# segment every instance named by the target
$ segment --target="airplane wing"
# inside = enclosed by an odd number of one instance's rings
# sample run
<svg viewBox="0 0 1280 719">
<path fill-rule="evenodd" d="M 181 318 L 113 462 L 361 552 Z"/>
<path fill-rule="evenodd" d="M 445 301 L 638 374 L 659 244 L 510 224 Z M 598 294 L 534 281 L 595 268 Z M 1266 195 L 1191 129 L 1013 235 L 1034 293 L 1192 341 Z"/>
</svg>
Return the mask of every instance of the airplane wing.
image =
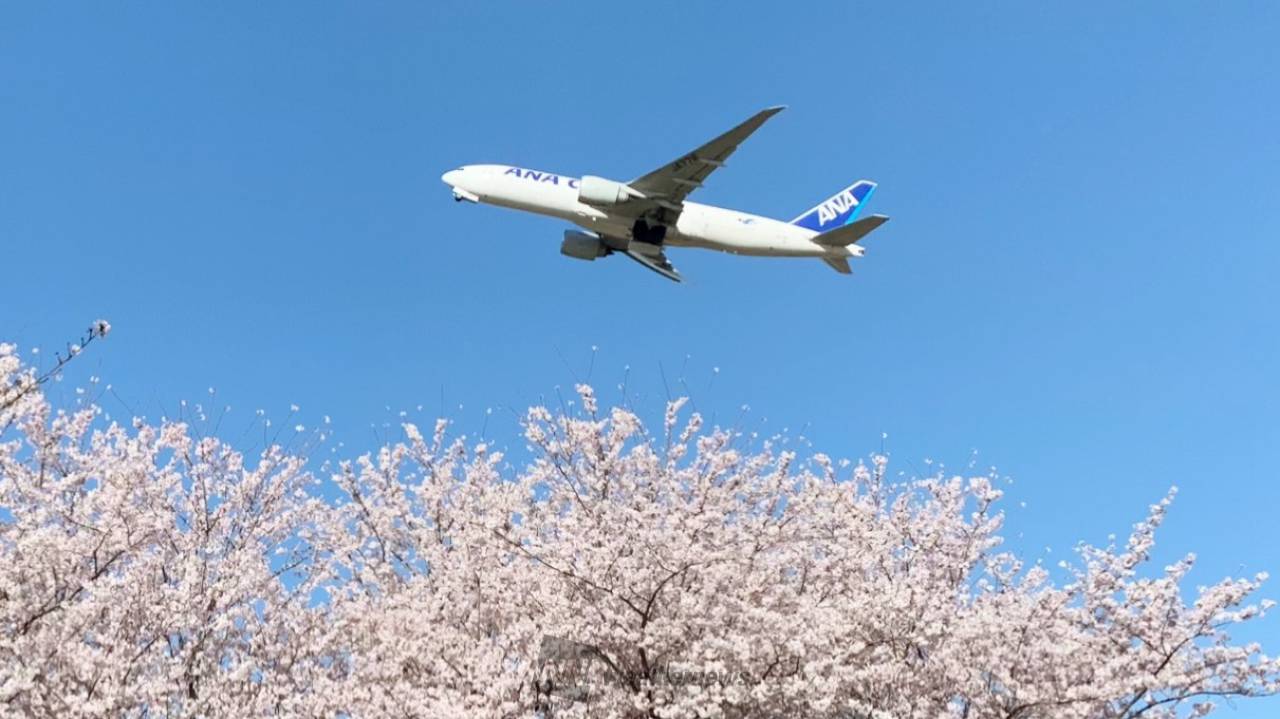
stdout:
<svg viewBox="0 0 1280 719">
<path fill-rule="evenodd" d="M 644 194 L 646 199 L 659 206 L 678 213 L 686 196 L 695 189 L 716 169 L 737 149 L 738 145 L 759 128 L 768 119 L 782 110 L 785 106 L 776 106 L 762 110 L 744 122 L 693 151 L 658 169 L 627 184 Z"/>
<path fill-rule="evenodd" d="M 625 252 L 627 256 L 653 271 L 675 282 L 683 282 L 682 278 L 667 258 L 661 246 L 647 243 L 632 241 Z"/>
</svg>

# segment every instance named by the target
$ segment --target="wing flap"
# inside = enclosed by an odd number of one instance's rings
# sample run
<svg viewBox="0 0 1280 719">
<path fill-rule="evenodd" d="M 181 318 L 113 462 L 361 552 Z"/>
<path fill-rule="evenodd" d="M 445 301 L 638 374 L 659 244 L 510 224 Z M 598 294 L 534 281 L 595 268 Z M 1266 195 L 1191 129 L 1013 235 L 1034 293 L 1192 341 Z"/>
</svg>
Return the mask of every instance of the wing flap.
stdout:
<svg viewBox="0 0 1280 719">
<path fill-rule="evenodd" d="M 626 255 L 640 264 L 660 275 L 678 283 L 683 282 L 682 278 L 668 259 L 660 246 L 640 242 L 632 241 L 625 252 Z"/>
</svg>

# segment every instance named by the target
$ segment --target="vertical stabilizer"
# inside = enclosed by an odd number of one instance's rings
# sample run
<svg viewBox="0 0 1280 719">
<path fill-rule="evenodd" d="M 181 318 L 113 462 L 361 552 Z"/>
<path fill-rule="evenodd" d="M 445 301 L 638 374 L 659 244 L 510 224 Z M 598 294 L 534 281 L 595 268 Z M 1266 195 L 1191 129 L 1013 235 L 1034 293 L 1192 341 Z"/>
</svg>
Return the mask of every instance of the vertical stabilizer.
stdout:
<svg viewBox="0 0 1280 719">
<path fill-rule="evenodd" d="M 791 224 L 822 233 L 849 223 L 856 219 L 862 207 L 870 198 L 877 184 L 868 180 L 860 180 L 793 220 Z"/>
</svg>

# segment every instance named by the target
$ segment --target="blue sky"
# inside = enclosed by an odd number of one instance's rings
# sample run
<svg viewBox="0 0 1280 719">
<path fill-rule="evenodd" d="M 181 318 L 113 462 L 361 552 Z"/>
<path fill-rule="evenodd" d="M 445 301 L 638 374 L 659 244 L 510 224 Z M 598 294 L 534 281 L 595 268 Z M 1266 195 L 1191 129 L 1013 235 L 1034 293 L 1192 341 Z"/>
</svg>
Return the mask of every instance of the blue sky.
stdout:
<svg viewBox="0 0 1280 719">
<path fill-rule="evenodd" d="M 510 412 L 588 377 L 612 400 L 625 376 L 631 400 L 650 410 L 683 384 L 706 413 L 728 422 L 749 404 L 746 424 L 769 433 L 788 428 L 833 455 L 860 457 L 886 444 L 900 470 L 925 469 L 925 460 L 997 466 L 1011 477 L 1008 534 L 1023 552 L 1056 560 L 1076 542 L 1123 534 L 1172 483 L 1182 488 L 1162 537 L 1161 560 L 1196 550 L 1198 583 L 1265 569 L 1278 573 L 1276 448 L 1280 446 L 1280 219 L 1279 8 L 1271 3 L 871 5 L 666 3 L 565 4 L 13 4 L 0 13 L 0 339 L 51 350 L 100 315 L 116 327 L 53 393 L 98 374 L 114 386 L 107 409 L 158 417 L 216 387 L 232 428 L 249 427 L 256 407 L 280 418 L 296 402 L 307 425 L 329 414 L 348 453 L 373 447 L 402 409 L 433 418 L 443 407 L 461 432 L 515 438 Z M 894 218 L 871 238 L 850 279 L 814 261 L 737 258 L 686 249 L 671 256 L 690 282 L 678 287 L 618 258 L 587 264 L 558 255 L 561 222 L 453 202 L 438 176 L 458 164 L 496 162 L 629 179 L 665 163 L 766 106 L 788 104 L 695 199 L 788 219 L 862 176 L 881 182 L 870 209 Z M 1249 634 L 1280 654 L 1280 619 Z M 1267 716 L 1280 707 L 1272 700 L 1242 704 L 1234 716 Z"/>
</svg>

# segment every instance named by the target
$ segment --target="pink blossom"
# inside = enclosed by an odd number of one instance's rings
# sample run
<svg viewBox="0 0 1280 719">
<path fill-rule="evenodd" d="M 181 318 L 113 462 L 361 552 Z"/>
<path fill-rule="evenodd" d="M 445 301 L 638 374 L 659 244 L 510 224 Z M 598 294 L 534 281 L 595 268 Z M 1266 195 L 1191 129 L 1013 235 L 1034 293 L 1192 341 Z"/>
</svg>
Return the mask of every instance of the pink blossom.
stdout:
<svg viewBox="0 0 1280 719">
<path fill-rule="evenodd" d="M 1058 585 L 1048 570 L 1001 549 L 998 477 L 943 474 L 892 483 L 882 454 L 851 468 L 818 452 L 806 458 L 704 423 L 672 402 L 657 433 L 624 407 L 600 412 L 592 389 L 580 385 L 583 413 L 558 414 L 539 406 L 525 414 L 525 437 L 535 456 L 514 469 L 493 446 L 450 441 L 442 419 L 429 441 L 414 424 L 402 424 L 406 440 L 331 466 L 340 501 L 322 500 L 306 460 L 273 446 L 247 456 L 215 438 L 193 436 L 184 422 L 109 423 L 93 405 L 56 411 L 8 344 L 0 344 L 0 707 L 13 715 L 357 716 L 972 717 L 1182 717 L 1208 714 L 1216 698 L 1255 696 L 1280 689 L 1280 662 L 1227 635 L 1234 626 L 1260 619 L 1273 604 L 1250 600 L 1266 576 L 1224 580 L 1183 599 L 1193 554 L 1159 569 L 1148 561 L 1173 494 L 1154 505 L 1121 547 L 1078 547 Z"/>
</svg>

